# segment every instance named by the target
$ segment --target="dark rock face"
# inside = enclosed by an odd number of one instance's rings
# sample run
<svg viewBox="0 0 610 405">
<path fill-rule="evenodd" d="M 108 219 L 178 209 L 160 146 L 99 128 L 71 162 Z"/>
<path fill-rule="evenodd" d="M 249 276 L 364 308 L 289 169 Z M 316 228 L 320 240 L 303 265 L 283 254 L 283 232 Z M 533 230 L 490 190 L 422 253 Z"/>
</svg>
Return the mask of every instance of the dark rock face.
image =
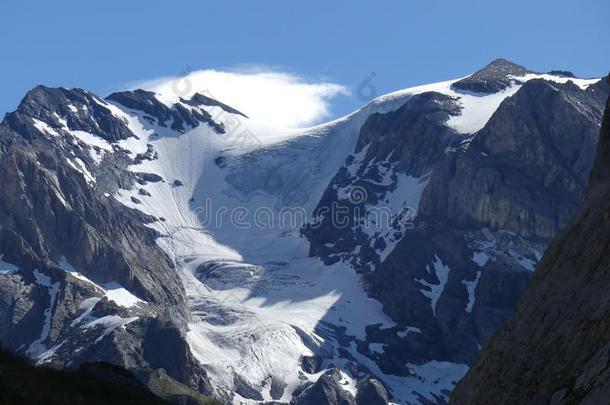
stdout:
<svg viewBox="0 0 610 405">
<path fill-rule="evenodd" d="M 103 101 L 96 96 L 81 89 L 68 90 L 63 88 L 50 88 L 43 86 L 38 86 L 28 93 L 15 112 L 7 114 L 5 123 L 22 136 L 27 137 L 40 131 L 36 126 L 32 118 L 46 123 L 52 128 L 58 129 L 62 128 L 62 120 L 65 120 L 67 126 L 71 129 L 85 131 L 110 141 L 125 139 L 133 135 L 124 122 L 115 118 Z"/>
<path fill-rule="evenodd" d="M 188 100 L 180 98 L 181 102 L 193 106 L 203 106 L 201 105 L 216 107 L 220 108 L 226 112 L 242 116 L 248 118 L 245 114 L 225 104 L 207 96 L 203 95 L 199 93 L 196 93 Z"/>
<path fill-rule="evenodd" d="M 590 178 L 590 183 L 584 206 L 570 225 L 546 252 L 512 320 L 491 339 L 473 368 L 455 389 L 451 404 L 510 404 L 514 403 L 587 404 L 606 404 L 610 395 L 609 329 L 608 324 L 610 309 L 607 298 L 607 287 L 610 280 L 610 263 L 607 252 L 610 235 L 608 216 L 610 204 L 610 101 L 607 106 L 595 163 Z"/>
<path fill-rule="evenodd" d="M 112 142 L 133 136 L 122 119 L 114 115 L 109 104 L 85 91 L 37 87 L 27 95 L 15 113 L 9 114 L 0 126 L 0 258 L 19 270 L 2 272 L 0 279 L 0 341 L 4 347 L 57 367 L 76 366 L 82 363 L 103 360 L 135 371 L 151 368 L 164 368 L 175 379 L 204 392 L 212 391 L 205 372 L 194 360 L 184 341 L 188 313 L 184 289 L 171 261 L 155 242 L 158 234 L 145 225 L 156 219 L 125 207 L 109 195 L 121 188 L 130 188 L 138 178 L 125 169 L 133 162 L 128 153 Z M 99 286 L 114 282 L 129 291 L 142 305 L 124 307 L 107 299 Z M 108 142 L 113 152 L 101 153 L 74 135 L 77 131 L 85 131 Z"/>
<path fill-rule="evenodd" d="M 568 222 L 582 199 L 593 160 L 603 105 L 597 96 L 599 86 L 593 86 L 584 91 L 571 84 L 561 85 L 540 80 L 526 82 L 517 93 L 502 104 L 484 127 L 474 138 L 465 153 L 453 152 L 434 173 L 430 185 L 422 196 L 421 214 L 462 227 L 486 227 L 514 232 L 527 238 L 548 241 Z"/>
<path fill-rule="evenodd" d="M 143 404 L 160 405 L 168 403 L 147 390 L 145 386 L 126 370 L 109 364 L 99 363 L 93 363 L 83 364 L 78 370 L 64 371 L 34 367 L 26 361 L 6 352 L 0 352 L 0 403 L 20 405 L 39 403 L 56 405 L 69 403 L 76 404 L 80 403 L 95 404 L 123 403 L 127 397 L 130 404 Z"/>
<path fill-rule="evenodd" d="M 438 93 L 425 93 L 414 97 L 398 110 L 387 114 L 372 114 L 362 127 L 354 155 L 350 156 L 326 190 L 316 209 L 315 220 L 303 230 L 311 242 L 311 254 L 323 257 L 328 263 L 346 258 L 342 252 L 361 245 L 360 253 L 351 259 L 353 264 L 365 270 L 374 268 L 381 263 L 374 251 L 386 248 L 384 238 L 378 237 L 378 242 L 369 243 L 371 238 L 366 225 L 367 211 L 361 208 L 365 205 L 382 204 L 398 186 L 399 174 L 408 173 L 418 177 L 428 173 L 443 156 L 445 150 L 455 138 L 454 132 L 444 124 L 451 115 L 460 113 L 457 104 L 448 96 Z M 340 218 L 330 214 L 335 205 L 345 209 Z M 405 207 L 404 216 L 411 215 L 410 207 Z M 397 229 L 391 233 L 402 231 Z"/>
<path fill-rule="evenodd" d="M 326 372 L 312 385 L 307 388 L 300 394 L 291 401 L 291 405 L 356 405 L 356 401 L 352 395 L 341 387 L 341 375 L 337 369 L 331 369 Z"/>
<path fill-rule="evenodd" d="M 204 105 L 207 99 L 202 99 L 203 96 L 197 94 L 190 100 L 181 99 L 181 103 L 177 103 L 171 108 L 162 103 L 156 98 L 154 93 L 137 89 L 139 90 L 114 93 L 108 96 L 107 100 L 118 103 L 128 108 L 145 113 L 144 118 L 148 120 L 151 124 L 155 123 L 162 127 L 167 127 L 167 122 L 171 120 L 171 129 L 183 132 L 189 127 L 194 128 L 198 126 L 201 122 L 206 123 L 212 127 L 219 134 L 225 133 L 224 126 L 213 119 L 209 113 L 202 109 L 188 108 L 186 106 L 195 107 L 199 105 Z"/>
<path fill-rule="evenodd" d="M 522 76 L 531 72 L 525 68 L 504 59 L 497 59 L 472 75 L 453 84 L 452 87 L 457 90 L 468 91 L 478 93 L 495 93 L 504 89 L 511 85 L 515 81 L 508 76 Z"/>
<path fill-rule="evenodd" d="M 401 108 L 391 113 L 371 115 L 361 130 L 356 149 L 333 179 L 318 206 L 314 221 L 302 230 L 311 242 L 311 253 L 329 263 L 347 261 L 360 271 L 369 294 L 383 304 L 384 310 L 399 326 L 389 329 L 368 327 L 366 343 L 358 341 L 359 352 L 375 361 L 383 372 L 403 376 L 411 374 L 410 366 L 435 360 L 472 365 L 482 345 L 513 315 L 517 301 L 527 286 L 535 266 L 547 245 L 569 221 L 584 198 L 587 178 L 592 165 L 608 86 L 603 81 L 583 89 L 570 82 L 563 84 L 532 79 L 524 84 L 515 94 L 504 101 L 481 130 L 471 135 L 459 134 L 446 125 L 449 118 L 460 113 L 458 101 L 438 93 L 426 93 L 413 97 Z M 510 74 L 524 74 L 519 68 L 500 61 L 476 76 L 487 83 Z M 370 218 L 390 203 L 396 193 L 401 199 L 397 214 L 383 227 L 371 227 Z M 368 348 L 369 343 L 383 344 L 384 353 L 371 353 Z M 328 213 L 342 208 L 340 221 Z"/>
<path fill-rule="evenodd" d="M 356 403 L 359 405 L 387 405 L 389 400 L 387 391 L 383 385 L 377 380 L 373 378 L 367 377 L 358 381 L 356 389 L 357 387 Z"/>
</svg>

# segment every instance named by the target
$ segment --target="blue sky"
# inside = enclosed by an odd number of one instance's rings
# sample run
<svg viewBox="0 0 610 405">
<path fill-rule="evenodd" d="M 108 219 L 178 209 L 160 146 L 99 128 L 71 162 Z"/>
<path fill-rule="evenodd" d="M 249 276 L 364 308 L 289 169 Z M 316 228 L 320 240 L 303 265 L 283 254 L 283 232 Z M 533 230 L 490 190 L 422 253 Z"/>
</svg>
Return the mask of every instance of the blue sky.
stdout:
<svg viewBox="0 0 610 405">
<path fill-rule="evenodd" d="M 312 83 L 324 82 L 337 83 L 352 91 L 352 95 L 339 94 L 332 101 L 326 115 L 336 116 L 349 112 L 363 103 L 355 94 L 359 84 L 371 76 L 376 93 L 381 94 L 415 85 L 464 76 L 498 57 L 504 57 L 538 71 L 566 68 L 583 77 L 599 77 L 610 72 L 610 2 L 606 0 L 502 1 L 405 0 L 401 1 L 313 1 L 301 2 L 273 0 L 249 1 L 117 1 L 44 1 L 3 1 L 0 29 L 3 48 L 0 113 L 13 110 L 26 92 L 36 84 L 86 88 L 104 96 L 114 90 L 132 87 L 135 83 L 179 75 L 187 70 L 243 71 L 244 67 L 291 73 Z"/>
</svg>

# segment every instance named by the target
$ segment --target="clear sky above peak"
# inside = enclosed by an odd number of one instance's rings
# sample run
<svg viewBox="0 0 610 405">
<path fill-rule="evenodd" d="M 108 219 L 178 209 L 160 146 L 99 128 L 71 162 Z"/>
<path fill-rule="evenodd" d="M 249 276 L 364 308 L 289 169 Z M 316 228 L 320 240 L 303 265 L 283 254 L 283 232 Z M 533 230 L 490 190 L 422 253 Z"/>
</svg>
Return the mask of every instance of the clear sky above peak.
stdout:
<svg viewBox="0 0 610 405">
<path fill-rule="evenodd" d="M 569 70 L 581 77 L 600 77 L 610 72 L 610 3 L 606 0 L 557 0 L 494 2 L 478 0 L 468 1 L 415 0 L 405 1 L 327 1 L 289 2 L 284 0 L 250 1 L 102 1 L 9 1 L 3 3 L 0 35 L 3 40 L 0 115 L 13 110 L 26 92 L 37 84 L 84 88 L 105 96 L 112 91 L 130 88 L 135 84 L 203 69 L 226 71 L 261 69 L 292 74 L 313 83 L 320 82 L 337 83 L 352 91 L 350 96 L 341 91 L 330 103 L 330 117 L 338 116 L 356 109 L 373 96 L 416 85 L 466 76 L 500 56 L 535 71 Z M 365 98 L 357 88 L 370 82 Z"/>
</svg>

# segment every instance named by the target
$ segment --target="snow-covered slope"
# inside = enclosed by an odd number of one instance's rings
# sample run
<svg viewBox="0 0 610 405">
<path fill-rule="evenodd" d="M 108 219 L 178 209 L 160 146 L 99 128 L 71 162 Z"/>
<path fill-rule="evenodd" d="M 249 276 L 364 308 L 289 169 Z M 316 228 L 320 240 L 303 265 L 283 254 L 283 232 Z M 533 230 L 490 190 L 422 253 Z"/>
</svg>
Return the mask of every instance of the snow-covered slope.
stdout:
<svg viewBox="0 0 610 405">
<path fill-rule="evenodd" d="M 304 357 L 328 353 L 320 371 L 332 363 L 345 371 L 351 356 L 386 384 L 397 403 L 417 401 L 420 395 L 432 400 L 459 379 L 467 369 L 465 365 L 436 362 L 412 366 L 413 376 L 401 378 L 383 373 L 374 362 L 356 351 L 356 341 L 342 342 L 343 335 L 366 341 L 365 327 L 379 323 L 383 329 L 395 326 L 376 301 L 366 296 L 357 273 L 345 262 L 326 265 L 319 259 L 309 256 L 309 243 L 300 233 L 300 226 L 308 221 L 326 186 L 354 149 L 362 123 L 371 113 L 392 111 L 417 93 L 438 92 L 456 99 L 462 111 L 448 119 L 447 125 L 463 135 L 475 133 L 482 128 L 503 100 L 515 93 L 525 80 L 541 77 L 529 74 L 504 90 L 493 94 L 474 94 L 451 89 L 456 80 L 407 89 L 378 98 L 359 111 L 331 123 L 301 130 L 284 130 L 261 127 L 253 120 L 215 107 L 182 105 L 187 108 L 201 108 L 229 130 L 221 135 L 205 124 L 182 133 L 150 123 L 145 117 L 114 102 L 113 113 L 128 121 L 128 127 L 138 136 L 117 143 L 134 155 L 154 151 L 155 158 L 131 166 L 130 171 L 156 174 L 164 180 L 121 192 L 113 196 L 124 204 L 160 219 L 151 225 L 164 235 L 157 241 L 174 260 L 186 288 L 192 313 L 188 340 L 194 355 L 208 368 L 219 391 L 229 396 L 235 392 L 234 403 L 263 400 L 290 400 L 294 390 L 308 381 L 315 381 L 322 371 L 312 374 L 304 373 L 300 365 Z M 355 386 L 354 378 L 345 372 L 347 388 Z M 548 76 L 544 79 L 564 81 L 562 77 Z M 581 81 L 577 83 L 583 87 L 595 81 Z M 402 187 L 414 187 L 408 181 Z"/>
</svg>

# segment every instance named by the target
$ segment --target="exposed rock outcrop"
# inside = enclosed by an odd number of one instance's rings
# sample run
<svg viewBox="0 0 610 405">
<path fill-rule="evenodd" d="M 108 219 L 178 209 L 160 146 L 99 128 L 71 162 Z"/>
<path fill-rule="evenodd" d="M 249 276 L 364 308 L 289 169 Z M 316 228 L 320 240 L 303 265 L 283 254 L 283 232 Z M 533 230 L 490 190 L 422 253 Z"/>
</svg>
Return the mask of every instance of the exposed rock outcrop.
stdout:
<svg viewBox="0 0 610 405">
<path fill-rule="evenodd" d="M 330 369 L 320 376 L 320 378 L 312 385 L 307 388 L 299 395 L 292 400 L 291 405 L 356 405 L 356 402 L 352 394 L 342 388 L 341 383 L 342 378 L 338 369 Z"/>
</svg>

